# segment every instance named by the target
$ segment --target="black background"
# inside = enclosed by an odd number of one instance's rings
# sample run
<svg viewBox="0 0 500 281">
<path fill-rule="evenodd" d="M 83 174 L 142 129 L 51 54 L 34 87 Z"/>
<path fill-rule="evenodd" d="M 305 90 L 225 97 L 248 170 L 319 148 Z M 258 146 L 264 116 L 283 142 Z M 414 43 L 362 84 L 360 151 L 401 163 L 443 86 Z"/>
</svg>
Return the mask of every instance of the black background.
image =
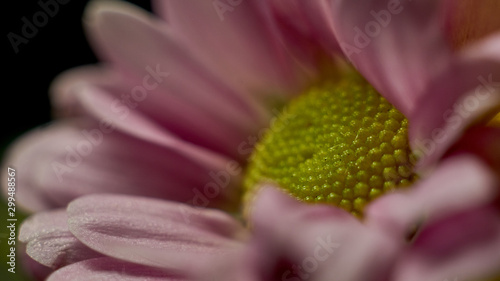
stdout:
<svg viewBox="0 0 500 281">
<path fill-rule="evenodd" d="M 2 126 L 0 145 L 1 149 L 0 157 L 4 154 L 6 146 L 23 133 L 28 130 L 51 120 L 50 105 L 48 97 L 48 91 L 51 81 L 63 71 L 80 65 L 91 64 L 97 61 L 85 37 L 82 25 L 82 17 L 84 9 L 88 1 L 76 0 L 66 0 L 67 4 L 59 4 L 59 11 L 52 17 L 48 17 L 47 24 L 39 28 L 35 36 L 26 43 L 18 46 L 20 52 L 16 54 L 7 36 L 11 32 L 22 36 L 23 16 L 33 23 L 33 14 L 43 10 L 37 1 L 16 0 L 3 3 L 2 31 L 4 51 L 3 65 L 3 106 L 1 122 Z M 136 1 L 131 2 L 147 10 L 151 10 L 149 1 Z M 58 2 L 55 0 L 40 0 L 44 2 Z"/>
</svg>

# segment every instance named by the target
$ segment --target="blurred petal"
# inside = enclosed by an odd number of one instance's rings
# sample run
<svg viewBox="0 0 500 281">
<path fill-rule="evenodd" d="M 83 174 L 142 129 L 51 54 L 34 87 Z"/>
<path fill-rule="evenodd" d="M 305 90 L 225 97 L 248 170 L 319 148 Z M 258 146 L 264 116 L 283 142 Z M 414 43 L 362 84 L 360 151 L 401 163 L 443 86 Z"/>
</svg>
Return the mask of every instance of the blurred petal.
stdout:
<svg viewBox="0 0 500 281">
<path fill-rule="evenodd" d="M 179 91 L 183 93 L 176 93 L 179 98 L 185 99 L 217 116 L 220 108 L 225 108 L 225 114 L 230 114 L 234 119 L 248 122 L 249 118 L 257 112 L 252 112 L 249 106 L 247 97 L 236 91 L 232 91 L 220 81 L 220 77 L 213 76 L 210 70 L 192 53 L 190 45 L 184 41 L 181 37 L 173 32 L 170 26 L 152 17 L 144 11 L 132 5 L 119 2 L 111 2 L 105 3 L 96 3 L 88 7 L 86 13 L 86 25 L 91 39 L 97 47 L 98 53 L 124 69 L 127 74 L 134 76 L 138 83 L 143 83 L 143 76 L 152 75 L 154 80 L 166 79 L 166 82 L 158 81 L 160 88 L 174 93 Z M 135 44 L 129 44 L 132 39 Z M 201 87 L 204 91 L 196 90 Z"/>
<path fill-rule="evenodd" d="M 224 77 L 217 77 L 200 62 L 193 54 L 182 38 L 172 32 L 171 28 L 160 21 L 149 17 L 148 15 L 128 4 L 95 3 L 88 8 L 86 14 L 86 21 L 91 39 L 97 47 L 99 54 L 107 60 L 111 60 L 122 72 L 131 89 L 128 93 L 134 94 L 142 84 L 142 88 L 146 92 L 145 97 L 140 99 L 158 111 L 163 103 L 163 110 L 174 111 L 161 119 L 165 122 L 173 123 L 165 117 L 179 115 L 180 111 L 175 105 L 180 105 L 191 110 L 180 116 L 181 120 L 196 109 L 198 117 L 205 115 L 214 120 L 210 125 L 217 127 L 217 123 L 226 126 L 230 141 L 234 135 L 240 137 L 228 147 L 234 148 L 250 133 L 270 117 L 263 106 L 253 101 L 250 97 L 232 89 L 222 82 Z M 225 148 L 229 146 L 218 145 L 217 149 Z M 231 156 L 239 156 L 234 149 Z M 198 137 L 189 139 L 193 141 L 202 139 Z M 173 105 L 167 106 L 169 101 L 173 101 Z M 213 139 L 218 135 L 209 134 Z M 210 145 L 214 146 L 217 142 L 213 141 Z M 196 134 L 194 128 L 191 134 Z M 155 106 L 150 105 L 154 100 Z M 131 39 L 135 44 L 130 44 Z"/>
<path fill-rule="evenodd" d="M 81 115 L 81 110 L 80 105 L 74 93 L 76 89 L 89 84 L 94 86 L 107 87 L 121 83 L 118 75 L 107 66 L 101 65 L 87 65 L 68 70 L 57 76 L 51 85 L 50 92 L 53 110 L 56 117 L 69 117 Z"/>
<path fill-rule="evenodd" d="M 310 29 L 310 33 L 322 44 L 324 45 L 328 52 L 337 51 L 341 51 L 337 41 L 334 34 L 332 25 L 333 25 L 328 9 L 330 8 L 328 0 L 314 0 L 312 1 L 298 1 L 297 4 L 299 8 L 304 14 Z M 306 25 L 306 23 L 302 22 L 302 25 Z M 283 2 L 283 0 L 279 0 Z"/>
<path fill-rule="evenodd" d="M 439 24 L 438 1 L 433 0 L 411 1 L 397 1 L 375 0 L 364 1 L 362 6 L 358 1 L 344 0 L 333 0 L 332 16 L 334 30 L 340 45 L 346 55 L 361 73 L 382 95 L 407 117 L 415 111 L 417 101 L 423 93 L 424 89 L 431 79 L 448 65 L 450 61 L 450 53 L 439 28 L 435 28 Z"/>
<path fill-rule="evenodd" d="M 98 117 L 99 120 L 106 120 L 113 124 L 121 131 L 148 142 L 162 146 L 180 153 L 193 160 L 212 168 L 217 166 L 228 160 L 213 152 L 203 148 L 183 141 L 162 128 L 157 124 L 138 112 L 134 111 L 128 113 L 119 115 L 115 112 L 109 110 L 113 105 L 116 100 L 106 93 L 95 88 L 85 87 L 81 93 L 81 99 L 84 108 L 88 110 L 91 115 Z M 216 131 L 220 134 L 224 132 Z"/>
<path fill-rule="evenodd" d="M 223 77 L 233 85 L 247 92 L 255 94 L 278 95 L 287 94 L 295 89 L 299 79 L 295 76 L 291 59 L 286 53 L 280 41 L 280 34 L 271 16 L 271 10 L 267 1 L 214 1 L 210 0 L 174 1 L 157 1 L 156 5 L 160 13 L 165 13 L 169 23 L 176 32 L 184 37 L 190 46 L 196 46 L 195 52 L 200 55 L 200 59 L 214 70 L 219 77 Z"/>
<path fill-rule="evenodd" d="M 206 158 L 198 160 L 181 152 L 177 146 L 179 140 L 171 142 L 171 148 L 150 143 L 129 136 L 92 121 L 84 120 L 74 120 L 58 123 L 32 131 L 15 144 L 7 156 L 5 163 L 15 167 L 22 167 L 27 173 L 19 172 L 17 176 L 17 182 L 24 187 L 16 192 L 16 198 L 20 206 L 32 211 L 66 206 L 73 199 L 86 194 L 95 193 L 112 193 L 133 194 L 186 202 L 201 206 L 220 204 L 222 198 L 229 199 L 235 195 L 233 188 L 238 181 L 239 174 L 235 174 L 234 170 L 228 170 L 228 165 L 237 163 Z M 207 183 L 211 183 L 218 188 L 205 193 Z M 3 174 L 5 180 L 7 168 Z"/>
<path fill-rule="evenodd" d="M 259 271 L 260 268 L 255 264 L 263 262 L 261 260 L 267 260 L 266 255 L 262 256 L 263 252 L 257 252 L 260 250 L 252 244 L 250 244 L 246 247 L 237 249 L 231 254 L 214 258 L 211 263 L 208 263 L 195 272 L 195 280 L 202 281 L 211 281 L 215 280 L 220 281 L 232 281 L 236 280 L 241 281 L 272 281 L 277 279 L 263 277 Z"/>
<path fill-rule="evenodd" d="M 253 206 L 251 219 L 258 247 L 262 251 L 260 264 L 261 270 L 267 268 L 267 272 L 276 274 L 274 266 L 282 259 L 305 269 L 306 274 L 301 278 L 314 276 L 315 280 L 375 280 L 380 280 L 387 272 L 401 246 L 376 230 L 367 228 L 349 213 L 335 207 L 324 205 L 311 205 L 300 202 L 271 187 L 264 187 L 258 194 Z M 282 278 L 296 276 L 290 271 L 285 269 L 277 275 Z M 309 270 L 311 263 L 307 265 L 309 259 L 315 259 L 317 269 Z"/>
<path fill-rule="evenodd" d="M 332 21 L 329 12 L 329 4 L 328 0 L 314 0 L 310 1 L 292 0 L 274 0 L 269 2 L 273 9 L 274 16 L 283 35 L 284 44 L 292 53 L 294 58 L 299 59 L 308 70 L 317 71 L 322 65 L 325 55 L 329 56 L 333 53 L 339 56 L 342 52 L 333 32 Z"/>
<path fill-rule="evenodd" d="M 419 110 L 410 116 L 409 138 L 413 149 L 423 156 L 420 164 L 424 167 L 440 158 L 446 151 L 461 135 L 468 126 L 485 118 L 491 118 L 489 113 L 500 107 L 500 33 L 464 50 L 449 70 L 435 79 L 417 105 Z"/>
<path fill-rule="evenodd" d="M 483 0 L 479 1 L 473 0 L 447 0 L 445 8 L 446 15 L 446 28 L 450 42 L 454 48 L 462 48 L 479 40 L 482 39 L 495 32 L 500 31 L 500 17 L 497 16 L 500 11 L 500 3 L 496 0 Z"/>
<path fill-rule="evenodd" d="M 464 210 L 487 204 L 492 201 L 497 193 L 497 179 L 485 165 L 474 157 L 465 155 L 449 158 L 444 162 L 427 178 L 416 184 L 411 190 L 396 192 L 383 196 L 366 207 L 367 223 L 385 230 L 392 236 L 402 238 L 409 234 L 415 226 L 428 223 Z"/>
<path fill-rule="evenodd" d="M 397 268 L 395 281 L 447 280 L 459 277 L 462 280 L 482 280 L 486 277 L 500 273 L 498 267 L 500 261 L 500 218 L 496 209 L 492 208 L 473 210 L 453 216 L 428 227 L 420 234 L 407 255 L 401 257 L 401 263 Z"/>
<path fill-rule="evenodd" d="M 86 114 L 90 113 L 98 118 L 107 118 L 102 116 L 109 116 L 127 123 L 130 114 L 145 116 L 164 130 L 177 135 L 182 139 L 209 149 L 231 155 L 238 159 L 244 157 L 236 151 L 238 146 L 253 131 L 251 127 L 236 123 L 230 118 L 224 118 L 212 115 L 200 107 L 179 99 L 170 94 L 163 92 L 145 92 L 144 96 L 134 96 L 136 85 L 129 84 L 108 67 L 92 67 L 88 66 L 70 70 L 60 75 L 53 84 L 51 89 L 56 115 L 69 116 Z M 93 107 L 96 100 L 99 107 Z"/>
<path fill-rule="evenodd" d="M 189 279 L 178 277 L 170 273 L 160 269 L 126 262 L 117 260 L 112 258 L 104 257 L 83 261 L 70 265 L 58 270 L 48 277 L 47 281 L 65 281 L 70 280 L 74 281 L 103 280 L 138 281 L 174 281 L 189 280 Z"/>
<path fill-rule="evenodd" d="M 19 240 L 24 243 L 27 243 L 26 247 L 26 251 L 29 256 L 36 261 L 45 266 L 55 269 L 80 261 L 93 258 L 102 257 L 102 255 L 90 249 L 75 238 L 68 229 L 66 212 L 65 209 L 35 214 L 24 221 L 20 229 L 19 236 Z"/>
<path fill-rule="evenodd" d="M 117 195 L 91 195 L 74 200 L 68 207 L 69 225 L 70 230 L 78 239 L 91 248 L 108 256 L 140 264 L 171 269 L 182 272 L 189 272 L 201 263 L 205 263 L 216 256 L 226 254 L 239 245 L 236 238 L 244 232 L 243 227 L 236 221 L 228 215 L 220 211 L 205 209 L 197 209 L 181 204 L 165 201 L 136 197 Z"/>
</svg>

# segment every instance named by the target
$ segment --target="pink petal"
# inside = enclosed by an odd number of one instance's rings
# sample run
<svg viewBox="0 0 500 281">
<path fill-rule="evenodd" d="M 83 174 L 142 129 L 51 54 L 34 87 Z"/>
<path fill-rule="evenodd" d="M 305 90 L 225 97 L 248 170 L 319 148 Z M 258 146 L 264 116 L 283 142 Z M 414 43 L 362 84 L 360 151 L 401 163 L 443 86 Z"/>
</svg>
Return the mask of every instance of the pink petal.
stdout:
<svg viewBox="0 0 500 281">
<path fill-rule="evenodd" d="M 185 119 L 192 125 L 194 120 L 209 120 L 195 126 L 202 129 L 200 133 L 194 129 L 189 131 L 193 136 L 183 133 L 193 141 L 202 144 L 208 143 L 209 147 L 226 153 L 229 147 L 234 158 L 239 156 L 236 148 L 245 138 L 268 120 L 269 114 L 263 105 L 257 103 L 248 96 L 232 89 L 223 83 L 220 77 L 216 77 L 197 59 L 179 36 L 173 33 L 170 28 L 162 22 L 151 18 L 140 10 L 125 4 L 109 4 L 96 3 L 87 9 L 87 25 L 91 39 L 98 48 L 100 55 L 121 69 L 130 90 L 126 91 L 125 94 L 140 96 L 138 104 L 156 112 L 155 116 L 163 122 L 177 126 Z M 224 134 L 218 135 L 206 130 L 220 131 L 221 126 L 225 129 Z M 187 123 L 176 131 L 186 131 Z M 143 89 L 146 94 L 138 94 L 138 89 Z M 205 132 L 211 138 L 201 138 Z M 231 145 L 223 145 L 229 141 Z M 123 97 L 123 92 L 118 95 Z"/>
<path fill-rule="evenodd" d="M 86 87 L 81 88 L 81 98 L 82 106 L 94 116 L 101 120 L 106 120 L 113 124 L 121 131 L 148 142 L 162 146 L 180 153 L 193 160 L 204 164 L 209 168 L 214 168 L 219 166 L 228 160 L 217 154 L 192 144 L 184 142 L 138 112 L 133 111 L 126 114 L 118 114 L 108 109 L 113 108 L 113 103 L 117 100 L 98 88 Z"/>
<path fill-rule="evenodd" d="M 432 78 L 450 63 L 450 53 L 439 28 L 438 7 L 439 1 L 430 0 L 416 1 L 400 1 L 372 0 L 360 2 L 347 0 L 334 0 L 332 13 L 333 27 L 339 43 L 345 54 L 366 79 L 390 102 L 408 118 L 416 109 L 416 101 L 421 97 L 426 86 Z"/>
<path fill-rule="evenodd" d="M 327 0 L 310 1 L 292 0 L 274 0 L 269 2 L 278 26 L 283 38 L 283 44 L 305 72 L 303 76 L 311 80 L 317 78 L 324 64 L 326 58 L 332 55 L 339 56 L 342 52 L 333 33 L 332 24 Z"/>
<path fill-rule="evenodd" d="M 303 38 L 296 43 L 300 44 L 300 41 L 313 40 L 315 44 L 321 44 L 329 54 L 333 50 L 341 52 L 340 48 L 333 32 L 332 25 L 332 20 L 328 12 L 329 6 L 329 2 L 325 0 L 302 1 L 298 0 L 272 0 L 271 4 L 276 13 L 276 17 L 287 27 L 291 28 Z"/>
<path fill-rule="evenodd" d="M 36 214 L 25 220 L 21 226 L 19 234 L 19 240 L 24 243 L 27 243 L 26 247 L 26 251 L 29 256 L 36 261 L 45 266 L 55 269 L 80 261 L 93 258 L 102 257 L 102 255 L 92 250 L 83 244 L 74 237 L 69 230 L 67 224 L 67 216 L 65 210 L 58 210 Z"/>
<path fill-rule="evenodd" d="M 403 256 L 395 274 L 395 281 L 444 280 L 458 278 L 462 280 L 482 280 L 488 277 L 497 275 L 500 262 L 500 218 L 497 211 L 493 208 L 470 211 L 453 216 L 428 227 L 421 233 L 407 254 Z"/>
<path fill-rule="evenodd" d="M 81 241 L 94 250 L 112 257 L 140 264 L 171 269 L 176 271 L 185 272 L 196 269 L 196 265 L 208 262 L 216 256 L 226 254 L 239 245 L 235 238 L 244 232 L 243 227 L 234 219 L 222 212 L 214 210 L 193 208 L 186 205 L 165 201 L 136 197 L 116 195 L 89 195 L 75 200 L 68 206 L 69 226 L 71 232 Z"/>
<path fill-rule="evenodd" d="M 289 236 L 290 230 L 289 224 L 293 222 L 299 225 L 303 224 L 304 231 L 296 232 L 294 238 L 301 242 L 302 238 L 301 235 L 308 236 L 312 232 L 317 232 L 325 229 L 325 225 L 322 225 L 318 222 L 323 222 L 330 219 L 331 223 L 337 223 L 339 226 L 347 229 L 351 228 L 361 227 L 358 221 L 348 213 L 340 209 L 325 205 L 308 205 L 300 202 L 294 199 L 280 191 L 275 187 L 262 187 L 251 207 L 251 216 L 250 220 L 257 235 L 264 237 L 285 237 Z M 305 247 L 310 248 L 311 244 Z M 290 249 L 290 251 L 295 251 L 295 249 Z M 313 243 L 316 241 L 308 241 Z"/>
<path fill-rule="evenodd" d="M 235 161 L 223 162 L 218 159 L 194 159 L 193 154 L 189 155 L 184 154 L 174 145 L 170 148 L 149 143 L 121 133 L 116 130 L 110 132 L 108 128 L 89 120 L 76 120 L 53 124 L 45 128 L 35 130 L 19 140 L 10 151 L 5 163 L 28 173 L 18 172 L 17 180 L 22 189 L 18 189 L 16 195 L 19 205 L 29 210 L 40 210 L 65 206 L 72 200 L 82 195 L 93 193 L 111 193 L 134 194 L 180 201 L 202 206 L 225 203 L 229 204 L 235 194 L 234 187 L 239 181 L 240 170 L 235 169 L 238 165 Z M 7 168 L 3 175 L 5 180 Z M 4 192 L 8 192 L 5 185 Z M 177 144 L 178 140 L 171 143 Z"/>
<path fill-rule="evenodd" d="M 53 111 L 57 117 L 77 116 L 82 114 L 80 106 L 75 94 L 75 89 L 79 89 L 81 87 L 89 84 L 94 86 L 107 87 L 120 83 L 120 77 L 109 66 L 101 65 L 87 65 L 68 70 L 57 76 L 51 84 L 50 92 Z"/>
<path fill-rule="evenodd" d="M 160 89 L 169 92 L 189 101 L 217 116 L 221 114 L 220 109 L 224 108 L 225 117 L 229 115 L 236 121 L 247 122 L 257 113 L 254 108 L 249 108 L 251 100 L 237 91 L 233 91 L 220 81 L 220 77 L 213 76 L 210 70 L 206 68 L 191 51 L 192 47 L 186 43 L 182 37 L 171 30 L 170 26 L 154 18 L 132 5 L 123 3 L 96 3 L 87 8 L 86 15 L 88 31 L 92 41 L 98 48 L 98 54 L 124 68 L 125 73 L 141 85 L 145 76 L 152 76 L 151 80 L 156 80 Z M 130 44 L 131 40 L 135 44 Z"/>
<path fill-rule="evenodd" d="M 254 95 L 263 94 L 274 96 L 293 94 L 297 84 L 298 80 L 293 71 L 292 59 L 285 52 L 285 48 L 281 45 L 279 32 L 272 18 L 269 4 L 264 1 L 233 1 L 191 0 L 189 1 L 157 1 L 155 6 L 177 33 L 185 37 L 186 41 L 197 53 L 202 61 L 220 76 L 236 87 Z"/>
<path fill-rule="evenodd" d="M 264 253 L 257 253 L 258 249 L 251 244 L 247 247 L 238 249 L 228 256 L 223 256 L 215 259 L 210 263 L 207 264 L 199 270 L 195 272 L 195 280 L 202 281 L 211 281 L 215 280 L 222 281 L 231 281 L 235 280 L 242 281 L 272 281 L 277 279 L 262 277 L 258 267 L 255 266 L 256 261 L 262 261 L 262 259 L 266 259 L 266 257 L 260 255 Z"/>
<path fill-rule="evenodd" d="M 351 215 L 340 209 L 325 205 L 309 205 L 295 200 L 275 189 L 267 187 L 260 191 L 253 205 L 251 220 L 258 246 L 261 251 L 261 268 L 267 268 L 269 272 L 273 272 L 272 266 L 281 259 L 302 267 L 306 274 L 301 278 L 311 278 L 313 275 L 315 280 L 378 280 L 383 277 L 402 245 L 389 239 L 375 229 L 367 228 Z M 278 274 L 280 278 L 290 278 L 295 275 L 289 271 L 284 270 Z M 312 270 L 314 263 L 317 268 Z"/>
<path fill-rule="evenodd" d="M 189 280 L 189 279 L 178 277 L 170 273 L 160 269 L 135 264 L 117 260 L 112 258 L 104 257 L 84 261 L 67 266 L 57 271 L 50 275 L 47 281 L 65 281 L 70 280 L 74 281 L 103 280 L 144 281 L 174 281 Z"/>
<path fill-rule="evenodd" d="M 496 178 L 486 166 L 474 157 L 465 155 L 450 158 L 441 164 L 432 175 L 418 183 L 411 190 L 392 193 L 384 196 L 367 206 L 366 212 L 368 223 L 380 228 L 390 230 L 390 234 L 399 239 L 408 235 L 415 225 L 428 223 L 466 209 L 487 204 L 492 201 L 494 197 L 498 192 Z"/>
<path fill-rule="evenodd" d="M 143 100 L 135 100 L 131 95 L 134 91 L 135 85 L 128 86 L 126 82 L 109 68 L 87 66 L 68 71 L 59 76 L 53 84 L 51 89 L 56 113 L 66 115 L 70 114 L 74 115 L 91 114 L 103 119 L 108 118 L 116 119 L 115 123 L 130 123 L 130 114 L 136 114 L 143 115 L 155 123 L 163 130 L 167 130 L 187 141 L 217 151 L 235 156 L 239 159 L 245 156 L 238 152 L 238 146 L 253 130 L 240 124 L 236 124 L 229 118 L 221 119 L 204 112 L 203 109 L 182 101 L 164 93 L 148 93 Z M 134 127 L 134 132 L 139 130 Z"/>
<path fill-rule="evenodd" d="M 417 105 L 418 109 L 410 117 L 409 136 L 413 150 L 421 153 L 423 157 L 420 164 L 424 167 L 440 158 L 447 150 L 462 134 L 466 128 L 483 117 L 489 112 L 500 106 L 500 50 L 500 34 L 497 34 L 465 50 L 447 72 L 437 79 L 430 85 L 425 94 Z"/>
</svg>

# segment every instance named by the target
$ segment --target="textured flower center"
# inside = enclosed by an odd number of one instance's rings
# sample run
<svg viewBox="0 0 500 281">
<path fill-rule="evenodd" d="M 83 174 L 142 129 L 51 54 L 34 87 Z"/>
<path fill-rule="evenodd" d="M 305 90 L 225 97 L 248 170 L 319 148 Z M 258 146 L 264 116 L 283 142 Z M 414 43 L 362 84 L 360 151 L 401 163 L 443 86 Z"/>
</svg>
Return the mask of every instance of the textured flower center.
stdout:
<svg viewBox="0 0 500 281">
<path fill-rule="evenodd" d="M 407 119 L 368 84 L 356 76 L 340 81 L 327 83 L 314 87 L 290 102 L 258 144 L 250 159 L 244 184 L 245 188 L 245 202 L 252 198 L 258 186 L 264 182 L 274 182 L 298 199 L 312 203 L 326 203 L 341 207 L 357 216 L 361 216 L 364 206 L 370 201 L 384 193 L 396 188 L 410 185 L 417 177 L 413 172 L 412 157 L 407 138 Z"/>
</svg>

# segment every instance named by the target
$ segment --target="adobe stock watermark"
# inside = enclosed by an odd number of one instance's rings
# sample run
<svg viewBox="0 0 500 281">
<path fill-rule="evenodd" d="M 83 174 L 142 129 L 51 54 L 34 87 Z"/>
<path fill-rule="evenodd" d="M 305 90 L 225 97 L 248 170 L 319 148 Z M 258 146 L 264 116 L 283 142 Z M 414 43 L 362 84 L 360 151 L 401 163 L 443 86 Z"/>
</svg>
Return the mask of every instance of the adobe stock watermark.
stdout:
<svg viewBox="0 0 500 281">
<path fill-rule="evenodd" d="M 85 157 L 89 156 L 93 152 L 94 148 L 102 144 L 105 136 L 111 133 L 115 130 L 114 122 L 110 119 L 101 119 L 97 128 L 89 130 L 81 130 L 82 139 L 74 146 L 69 145 L 65 147 L 66 153 L 63 163 L 56 161 L 51 162 L 51 166 L 60 183 L 63 181 L 63 175 L 72 171 L 80 165 Z M 142 84 L 131 89 L 130 93 L 122 94 L 120 98 L 116 98 L 111 102 L 110 111 L 117 116 L 117 118 L 123 120 L 128 117 L 132 109 L 137 108 L 140 102 L 144 101 L 148 97 L 149 92 L 157 88 L 170 74 L 161 70 L 159 63 L 154 70 L 151 66 L 146 66 L 145 69 L 148 74 L 143 77 Z"/>
<path fill-rule="evenodd" d="M 7 33 L 7 37 L 16 55 L 19 51 L 20 44 L 28 44 L 30 39 L 34 38 L 38 33 L 40 28 L 42 28 L 48 24 L 50 18 L 55 17 L 58 13 L 60 9 L 60 5 L 64 5 L 70 2 L 70 0 L 41 0 L 37 2 L 40 8 L 40 10 L 36 12 L 29 19 L 25 16 L 21 18 L 22 26 L 19 34 L 12 32 Z"/>
<path fill-rule="evenodd" d="M 305 257 L 302 261 L 300 265 L 292 265 L 291 269 L 285 271 L 282 275 L 282 281 L 296 281 L 307 280 L 311 277 L 312 273 L 318 270 L 320 264 L 330 258 L 333 253 L 341 246 L 339 243 L 336 243 L 331 240 L 331 235 L 329 235 L 324 238 L 319 236 L 316 240 L 316 245 L 311 256 Z"/>
<path fill-rule="evenodd" d="M 493 74 L 489 74 L 487 78 L 481 75 L 477 77 L 479 84 L 475 89 L 473 94 L 469 95 L 459 102 L 456 103 L 450 108 L 443 113 L 444 126 L 439 128 L 435 128 L 431 133 L 429 138 L 416 141 L 414 149 L 418 155 L 422 156 L 426 155 L 427 156 L 434 153 L 437 145 L 445 141 L 447 135 L 459 129 L 467 119 L 469 117 L 475 112 L 480 109 L 480 104 L 488 99 L 495 94 L 500 94 L 500 81 L 493 81 Z"/>
<path fill-rule="evenodd" d="M 233 12 L 237 6 L 238 6 L 245 0 L 213 0 L 212 4 L 215 10 L 219 17 L 220 21 L 224 21 L 224 14 L 227 12 Z"/>
<path fill-rule="evenodd" d="M 345 42 L 340 42 L 340 46 L 349 59 L 354 54 L 360 54 L 362 50 L 370 45 L 373 39 L 379 36 L 383 29 L 390 25 L 393 16 L 400 14 L 404 9 L 401 0 L 389 0 L 387 4 L 386 8 L 378 11 L 372 10 L 369 13 L 372 20 L 367 22 L 364 26 L 355 26 L 354 29 L 355 34 L 352 40 L 353 45 Z M 413 0 L 402 0 L 410 3 Z"/>
</svg>

